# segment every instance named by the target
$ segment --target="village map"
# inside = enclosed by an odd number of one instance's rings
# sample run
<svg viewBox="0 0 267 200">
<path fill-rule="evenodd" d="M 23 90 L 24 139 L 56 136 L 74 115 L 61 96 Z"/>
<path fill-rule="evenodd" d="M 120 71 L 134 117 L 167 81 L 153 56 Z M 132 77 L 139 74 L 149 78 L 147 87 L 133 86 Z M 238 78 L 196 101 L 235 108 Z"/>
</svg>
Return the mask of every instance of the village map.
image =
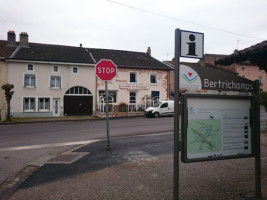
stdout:
<svg viewBox="0 0 267 200">
<path fill-rule="evenodd" d="M 188 138 L 187 140 L 188 150 L 191 154 L 198 153 L 203 153 L 216 152 L 220 151 L 221 147 L 221 133 L 222 135 L 221 126 L 221 120 L 215 119 L 200 119 L 198 120 L 189 120 L 188 127 Z"/>
</svg>

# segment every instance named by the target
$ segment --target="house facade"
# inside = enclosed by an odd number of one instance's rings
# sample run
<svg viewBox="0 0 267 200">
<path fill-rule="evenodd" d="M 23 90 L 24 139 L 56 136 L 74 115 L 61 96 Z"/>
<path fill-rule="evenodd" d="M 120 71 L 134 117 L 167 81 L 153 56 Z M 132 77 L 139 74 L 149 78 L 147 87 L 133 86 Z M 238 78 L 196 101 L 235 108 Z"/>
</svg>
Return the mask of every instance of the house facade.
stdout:
<svg viewBox="0 0 267 200">
<path fill-rule="evenodd" d="M 169 83 L 170 81 L 169 76 L 171 68 L 152 57 L 150 47 L 146 53 L 140 52 L 133 52 L 116 50 L 94 49 L 89 49 L 97 62 L 103 58 L 112 60 L 117 66 L 117 76 L 113 80 L 108 83 L 109 97 L 109 102 L 113 107 L 112 111 L 116 111 L 116 106 L 126 105 L 128 111 L 143 111 L 148 104 L 153 104 L 153 101 L 164 100 L 169 99 Z M 104 110 L 105 98 L 105 83 L 97 77 L 96 82 L 97 111 L 101 111 Z"/>
<path fill-rule="evenodd" d="M 75 115 L 87 114 L 92 116 L 94 109 L 93 94 L 95 93 L 94 66 L 69 63 L 61 64 L 63 63 L 44 63 L 25 61 L 27 62 L 19 61 L 9 60 L 7 66 L 7 80 L 15 86 L 15 92 L 12 99 L 11 115 L 14 117 L 48 117 L 52 116 Z"/>
<path fill-rule="evenodd" d="M 57 45 L 33 43 L 29 42 L 27 33 L 22 33 L 21 41 L 11 56 L 5 59 L 6 67 L 6 81 L 14 85 L 15 92 L 11 101 L 11 116 L 16 117 L 42 117 L 84 115 L 95 115 L 97 111 L 103 111 L 105 92 L 104 82 L 95 76 L 95 66 L 98 61 L 102 59 L 110 59 L 117 65 L 118 69 L 117 75 L 113 80 L 108 83 L 109 93 L 109 102 L 112 106 L 112 109 L 121 104 L 126 105 L 132 111 L 143 110 L 146 99 L 151 97 L 157 100 L 164 100 L 169 98 L 169 74 L 170 68 L 159 61 L 150 56 L 151 51 L 144 53 L 118 50 L 98 49 Z"/>
<path fill-rule="evenodd" d="M 259 80 L 260 85 L 260 89 L 263 91 L 267 92 L 267 75 L 265 71 L 260 69 L 258 66 L 250 64 L 249 62 L 242 62 L 244 63 L 236 64 L 235 63 L 235 68 L 236 74 L 237 72 L 239 76 L 246 78 L 253 81 L 255 80 Z"/>
</svg>

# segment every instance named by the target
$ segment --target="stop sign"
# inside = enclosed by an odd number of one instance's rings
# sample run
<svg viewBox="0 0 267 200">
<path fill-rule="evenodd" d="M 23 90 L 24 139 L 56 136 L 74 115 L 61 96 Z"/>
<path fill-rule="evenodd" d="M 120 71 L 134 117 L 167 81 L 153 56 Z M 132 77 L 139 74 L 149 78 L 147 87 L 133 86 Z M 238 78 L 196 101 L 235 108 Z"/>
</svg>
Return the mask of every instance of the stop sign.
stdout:
<svg viewBox="0 0 267 200">
<path fill-rule="evenodd" d="M 96 75 L 97 76 L 103 81 L 110 81 L 116 76 L 117 72 L 117 66 L 111 61 L 113 60 L 101 59 L 96 65 L 95 71 Z"/>
</svg>

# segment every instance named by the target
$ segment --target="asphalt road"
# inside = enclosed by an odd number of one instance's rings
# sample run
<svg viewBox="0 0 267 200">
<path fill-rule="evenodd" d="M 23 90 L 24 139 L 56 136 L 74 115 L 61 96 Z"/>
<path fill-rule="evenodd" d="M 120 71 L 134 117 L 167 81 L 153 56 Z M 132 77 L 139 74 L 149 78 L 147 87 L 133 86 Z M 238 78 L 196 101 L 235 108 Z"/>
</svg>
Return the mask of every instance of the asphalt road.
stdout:
<svg viewBox="0 0 267 200">
<path fill-rule="evenodd" d="M 0 126 L 0 149 L 6 147 L 11 147 L 31 145 L 38 145 L 43 144 L 58 143 L 80 141 L 96 139 L 102 139 L 106 137 L 106 120 L 91 120 L 89 121 L 76 121 L 66 122 L 48 123 L 30 124 L 10 125 Z M 132 135 L 167 132 L 173 131 L 173 123 L 174 119 L 173 117 L 151 118 L 140 117 L 138 118 L 131 118 L 113 119 L 109 120 L 110 124 L 110 137 L 115 137 L 128 135 Z"/>
</svg>

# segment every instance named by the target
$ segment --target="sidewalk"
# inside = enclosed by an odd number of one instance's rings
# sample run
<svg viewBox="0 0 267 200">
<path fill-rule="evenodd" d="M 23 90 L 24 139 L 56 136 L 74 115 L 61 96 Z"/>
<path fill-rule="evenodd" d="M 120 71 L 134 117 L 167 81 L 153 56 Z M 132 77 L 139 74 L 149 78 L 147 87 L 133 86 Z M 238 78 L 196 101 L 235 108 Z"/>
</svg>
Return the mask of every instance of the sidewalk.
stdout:
<svg viewBox="0 0 267 200">
<path fill-rule="evenodd" d="M 0 125 L 16 124 L 27 123 L 35 123 L 48 122 L 52 122 L 69 121 L 74 121 L 89 120 L 102 119 L 98 117 L 90 115 L 91 116 L 69 116 L 51 117 L 37 117 L 19 118 L 12 118 L 11 121 L 0 121 Z"/>
<path fill-rule="evenodd" d="M 70 199 L 81 200 L 85 199 L 96 200 L 165 200 L 172 200 L 173 188 L 173 134 L 163 134 L 165 135 L 143 136 L 137 136 L 125 138 L 111 139 L 111 151 L 106 151 L 106 141 L 100 141 L 86 145 L 80 148 L 51 160 L 49 162 L 34 173 L 24 182 L 10 200 L 25 200 Z M 254 192 L 255 188 L 254 183 L 254 158 L 246 158 L 244 159 L 239 159 L 193 163 L 185 164 L 180 162 L 180 199 L 187 200 L 198 200 L 205 199 L 221 200 L 226 199 L 245 200 L 254 199 Z M 267 199 L 267 133 L 261 133 L 262 157 L 262 199 Z M 75 156 L 80 155 L 77 161 L 71 162 Z"/>
</svg>

